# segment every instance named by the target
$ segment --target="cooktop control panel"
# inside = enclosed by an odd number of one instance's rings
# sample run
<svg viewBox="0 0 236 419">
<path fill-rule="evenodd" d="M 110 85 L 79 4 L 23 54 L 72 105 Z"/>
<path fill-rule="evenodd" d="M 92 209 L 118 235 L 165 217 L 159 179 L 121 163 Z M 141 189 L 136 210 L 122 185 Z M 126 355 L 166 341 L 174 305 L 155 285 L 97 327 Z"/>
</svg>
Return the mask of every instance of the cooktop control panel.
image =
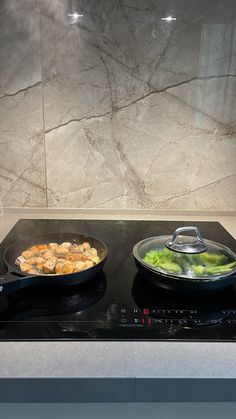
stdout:
<svg viewBox="0 0 236 419">
<path fill-rule="evenodd" d="M 160 324 L 173 325 L 181 327 L 213 326 L 224 322 L 230 324 L 236 324 L 236 310 L 225 310 L 213 315 L 199 313 L 197 310 L 165 309 L 151 309 L 145 308 L 142 310 L 133 308 L 129 308 L 121 306 L 119 309 L 119 327 L 144 327 L 148 328 L 159 327 Z"/>
</svg>

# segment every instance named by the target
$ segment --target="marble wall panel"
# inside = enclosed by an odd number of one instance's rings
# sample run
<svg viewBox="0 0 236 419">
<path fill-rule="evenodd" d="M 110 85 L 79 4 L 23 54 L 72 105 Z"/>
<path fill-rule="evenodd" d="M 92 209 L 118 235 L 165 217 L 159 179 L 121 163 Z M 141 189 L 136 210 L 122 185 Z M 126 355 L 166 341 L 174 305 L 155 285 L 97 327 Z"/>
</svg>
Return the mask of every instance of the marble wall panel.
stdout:
<svg viewBox="0 0 236 419">
<path fill-rule="evenodd" d="M 184 0 L 177 1 L 127 0 L 110 1 L 106 0 L 89 1 L 43 0 L 41 4 L 43 83 L 45 113 L 47 180 L 50 191 L 48 196 L 49 207 L 141 208 L 219 210 L 236 210 L 235 182 L 236 178 L 236 103 L 235 99 L 236 83 L 236 4 L 232 1 L 220 1 L 216 4 L 210 0 L 197 2 Z M 176 21 L 166 22 L 161 19 L 171 14 L 176 17 Z M 83 16 L 73 17 L 74 11 Z"/>
<path fill-rule="evenodd" d="M 236 210 L 235 181 L 236 177 L 236 4 L 234 0 L 122 0 L 2 0 L 0 7 L 0 113 L 1 126 L 0 147 L 0 183 L 2 200 L 5 206 L 37 206 L 87 208 L 141 208 L 207 210 Z M 169 22 L 162 18 L 173 15 L 177 19 Z"/>
<path fill-rule="evenodd" d="M 48 195 L 49 206 L 70 207 L 77 207 L 79 202 L 84 206 L 89 208 L 94 207 L 109 207 L 110 202 L 119 202 L 120 197 L 124 198 L 126 194 L 125 186 L 122 181 L 125 169 L 123 163 L 120 158 L 113 135 L 112 128 L 109 116 L 101 118 L 94 118 L 84 123 L 73 122 L 58 129 L 54 130 L 47 134 L 46 149 L 47 161 L 48 187 L 50 191 Z"/>
<path fill-rule="evenodd" d="M 0 5 L 0 136 L 0 196 L 4 206 L 13 207 L 39 207 L 46 206 L 46 189 L 43 120 L 41 74 L 40 45 L 39 9 L 37 0 L 1 0 Z"/>
</svg>

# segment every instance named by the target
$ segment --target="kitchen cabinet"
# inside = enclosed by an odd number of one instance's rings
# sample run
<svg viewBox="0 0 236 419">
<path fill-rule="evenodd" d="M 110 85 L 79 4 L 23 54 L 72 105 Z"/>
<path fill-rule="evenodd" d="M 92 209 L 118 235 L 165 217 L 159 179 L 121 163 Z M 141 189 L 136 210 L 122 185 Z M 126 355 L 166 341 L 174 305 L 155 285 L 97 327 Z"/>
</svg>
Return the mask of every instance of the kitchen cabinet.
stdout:
<svg viewBox="0 0 236 419">
<path fill-rule="evenodd" d="M 136 403 L 130 404 L 124 403 L 100 404 L 69 404 L 13 404 L 9 405 L 5 404 L 0 405 L 1 414 L 4 419 L 33 419 L 41 419 L 42 417 L 45 419 L 103 419 L 155 419 L 190 419 L 197 419 L 201 418 L 208 419 L 235 419 L 236 403 L 146 403 Z"/>
</svg>

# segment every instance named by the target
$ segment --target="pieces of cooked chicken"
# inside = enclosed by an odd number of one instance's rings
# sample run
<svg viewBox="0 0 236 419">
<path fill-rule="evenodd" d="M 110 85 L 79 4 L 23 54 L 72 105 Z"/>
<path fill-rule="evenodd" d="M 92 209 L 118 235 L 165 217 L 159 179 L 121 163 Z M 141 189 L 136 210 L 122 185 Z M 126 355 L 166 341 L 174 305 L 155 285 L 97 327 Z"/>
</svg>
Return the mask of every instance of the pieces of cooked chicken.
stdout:
<svg viewBox="0 0 236 419">
<path fill-rule="evenodd" d="M 54 252 L 50 250 L 45 251 L 47 252 L 42 253 L 42 255 L 41 255 L 43 259 L 50 260 L 54 257 Z"/>
<path fill-rule="evenodd" d="M 54 269 L 57 261 L 56 257 L 52 257 L 52 258 L 48 260 L 43 264 L 42 268 L 44 273 L 48 273 L 47 274 L 55 272 L 54 271 Z"/>
<path fill-rule="evenodd" d="M 61 257 L 65 256 L 69 254 L 69 250 L 70 251 L 68 246 L 64 246 L 60 245 L 61 246 L 56 247 L 54 252 L 56 257 Z"/>
<path fill-rule="evenodd" d="M 73 253 L 83 253 L 85 249 L 84 248 L 82 245 L 73 245 L 71 250 L 72 250 Z"/>
<path fill-rule="evenodd" d="M 85 260 L 85 269 L 87 269 L 95 265 L 93 263 L 91 260 L 87 260 L 86 262 Z"/>
<path fill-rule="evenodd" d="M 37 275 L 54 274 L 59 275 L 68 274 L 90 268 L 101 261 L 97 254 L 97 250 L 94 248 L 87 242 L 80 244 L 72 244 L 69 242 L 65 242 L 61 244 L 55 243 L 41 244 L 33 246 L 25 251 L 16 259 L 15 263 L 20 266 L 21 272 Z"/>
<path fill-rule="evenodd" d="M 35 257 L 30 257 L 32 258 L 27 259 L 27 263 L 33 265 L 35 265 L 36 259 Z"/>
<path fill-rule="evenodd" d="M 27 251 L 23 251 L 21 254 L 21 256 L 25 258 L 26 259 L 28 259 L 35 256 L 35 255 L 34 251 L 30 250 L 25 250 Z"/>
<path fill-rule="evenodd" d="M 91 248 L 90 251 L 92 253 L 93 257 L 96 257 L 97 255 L 97 250 L 95 248 Z"/>
<path fill-rule="evenodd" d="M 58 247 L 58 243 L 48 243 L 48 246 L 49 250 L 55 251 L 54 250 Z"/>
<path fill-rule="evenodd" d="M 75 262 L 74 265 L 74 272 L 78 272 L 81 271 L 86 268 L 85 262 L 79 261 L 77 262 Z"/>
<path fill-rule="evenodd" d="M 76 261 L 80 261 L 84 260 L 84 257 L 83 253 L 73 253 L 69 255 L 69 259 L 73 262 Z"/>
<path fill-rule="evenodd" d="M 64 260 L 63 262 L 59 261 L 57 261 L 55 267 L 55 272 L 56 274 L 60 274 L 61 272 L 62 266 L 63 268 Z"/>
<path fill-rule="evenodd" d="M 34 254 L 34 255 L 44 252 L 48 250 L 48 245 L 46 244 L 39 244 L 34 246 L 33 247 L 32 245 L 31 250 Z"/>
<path fill-rule="evenodd" d="M 57 269 L 57 273 L 64 274 L 69 274 L 74 272 L 74 264 L 72 262 L 68 261 L 67 262 L 65 259 L 64 264 L 61 265 L 63 266 L 58 267 L 58 265 L 56 265 Z"/>
<path fill-rule="evenodd" d="M 37 266 L 39 264 L 45 263 L 45 259 L 43 257 L 39 256 L 35 258 L 35 265 Z"/>
<path fill-rule="evenodd" d="M 44 270 L 43 269 L 43 266 L 46 261 L 45 259 L 39 256 L 35 258 L 35 267 L 40 271 Z"/>
<path fill-rule="evenodd" d="M 91 248 L 90 244 L 87 242 L 83 242 L 82 245 L 85 251 L 86 250 L 87 250 Z"/>
<path fill-rule="evenodd" d="M 83 253 L 83 254 L 86 259 L 90 259 L 89 258 L 93 257 L 93 252 L 92 254 L 91 249 L 87 250 Z"/>
<path fill-rule="evenodd" d="M 73 245 L 69 242 L 65 242 L 61 244 L 61 246 L 66 247 L 68 247 L 70 250 L 72 246 Z"/>
<path fill-rule="evenodd" d="M 22 272 L 27 273 L 32 269 L 32 265 L 31 265 L 27 263 L 20 263 L 20 268 Z"/>
<path fill-rule="evenodd" d="M 91 257 L 91 261 L 96 264 L 98 264 L 100 262 L 100 258 L 97 256 L 96 256 L 92 258 Z"/>
<path fill-rule="evenodd" d="M 15 264 L 19 266 L 20 266 L 21 263 L 25 263 L 26 261 L 26 259 L 22 256 L 20 256 L 16 259 Z"/>
</svg>

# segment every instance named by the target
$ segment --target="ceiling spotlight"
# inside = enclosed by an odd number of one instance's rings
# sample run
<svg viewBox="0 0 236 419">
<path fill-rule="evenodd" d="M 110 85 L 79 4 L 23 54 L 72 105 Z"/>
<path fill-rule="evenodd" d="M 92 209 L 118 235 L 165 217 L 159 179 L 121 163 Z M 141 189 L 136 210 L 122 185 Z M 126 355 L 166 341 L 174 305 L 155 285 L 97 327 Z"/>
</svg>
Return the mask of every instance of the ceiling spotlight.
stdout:
<svg viewBox="0 0 236 419">
<path fill-rule="evenodd" d="M 68 16 L 73 18 L 76 19 L 84 16 L 82 15 L 84 14 L 80 14 L 75 12 L 76 13 L 69 13 Z"/>
<path fill-rule="evenodd" d="M 72 13 L 68 13 L 67 15 L 70 19 L 71 20 L 71 24 L 76 24 L 80 19 L 80 18 L 84 17 L 82 16 L 84 15 L 76 12 Z"/>
<path fill-rule="evenodd" d="M 176 21 L 176 17 L 168 16 L 166 17 L 162 17 L 162 20 L 165 21 L 169 22 L 174 21 Z"/>
</svg>

